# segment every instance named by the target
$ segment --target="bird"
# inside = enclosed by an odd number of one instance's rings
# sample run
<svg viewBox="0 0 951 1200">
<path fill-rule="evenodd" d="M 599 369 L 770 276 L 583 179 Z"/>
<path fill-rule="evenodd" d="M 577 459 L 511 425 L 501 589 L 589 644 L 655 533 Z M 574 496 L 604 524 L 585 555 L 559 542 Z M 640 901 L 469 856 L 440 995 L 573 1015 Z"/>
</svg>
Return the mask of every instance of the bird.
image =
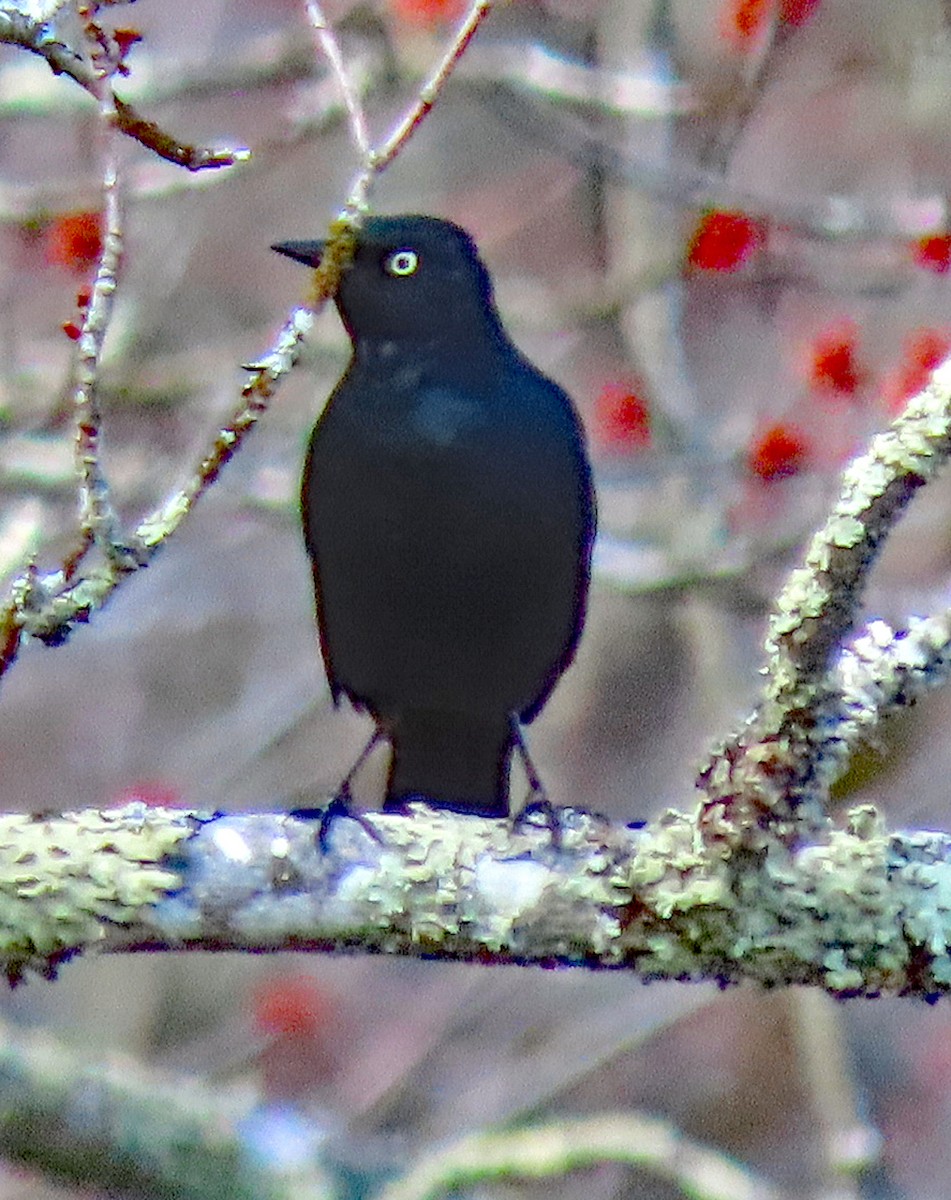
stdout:
<svg viewBox="0 0 951 1200">
<path fill-rule="evenodd" d="M 567 394 L 517 350 L 501 323 L 489 274 L 470 235 L 460 226 L 432 215 L 369 216 L 357 232 L 353 258 L 342 274 L 334 302 L 353 346 L 350 361 L 313 427 L 303 469 L 301 507 L 305 545 L 312 565 L 319 644 L 334 704 L 345 698 L 376 722 L 371 746 L 384 737 L 392 747 L 383 810 L 404 811 L 414 800 L 465 814 L 499 818 L 509 814 L 509 768 L 522 728 L 535 719 L 575 654 L 585 620 L 596 515 L 592 476 L 581 420 Z M 324 241 L 277 242 L 271 249 L 311 268 L 320 265 Z"/>
</svg>

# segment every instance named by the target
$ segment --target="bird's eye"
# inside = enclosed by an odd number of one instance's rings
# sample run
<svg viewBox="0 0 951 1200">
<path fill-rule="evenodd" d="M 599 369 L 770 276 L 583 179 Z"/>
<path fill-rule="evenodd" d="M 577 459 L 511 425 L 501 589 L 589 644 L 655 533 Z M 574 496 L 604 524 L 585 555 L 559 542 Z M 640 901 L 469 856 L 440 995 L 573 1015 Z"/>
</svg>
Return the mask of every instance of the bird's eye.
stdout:
<svg viewBox="0 0 951 1200">
<path fill-rule="evenodd" d="M 400 249 L 389 255 L 384 262 L 384 269 L 393 276 L 402 277 L 412 275 L 417 270 L 419 263 L 418 255 L 413 250 L 407 249 Z"/>
</svg>

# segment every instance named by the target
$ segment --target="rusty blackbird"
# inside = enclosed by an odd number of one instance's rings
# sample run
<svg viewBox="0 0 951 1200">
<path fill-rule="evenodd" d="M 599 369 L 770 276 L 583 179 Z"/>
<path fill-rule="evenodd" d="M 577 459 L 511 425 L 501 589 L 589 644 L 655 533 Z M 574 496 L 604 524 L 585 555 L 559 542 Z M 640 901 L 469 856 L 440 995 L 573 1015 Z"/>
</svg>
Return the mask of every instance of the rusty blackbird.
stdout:
<svg viewBox="0 0 951 1200">
<path fill-rule="evenodd" d="M 384 807 L 397 810 L 414 799 L 468 813 L 495 816 L 507 814 L 509 765 L 520 724 L 533 721 L 575 653 L 585 614 L 595 517 L 591 475 L 578 416 L 565 392 L 528 362 L 508 338 L 495 308 L 490 278 L 468 233 L 452 223 L 427 215 L 370 217 L 359 232 L 354 259 L 342 277 L 335 303 L 352 342 L 352 357 L 313 431 L 303 473 L 302 506 L 305 542 L 313 567 L 319 640 L 332 694 L 368 711 L 393 749 Z M 312 268 L 320 262 L 321 241 L 288 241 L 272 248 Z"/>
</svg>

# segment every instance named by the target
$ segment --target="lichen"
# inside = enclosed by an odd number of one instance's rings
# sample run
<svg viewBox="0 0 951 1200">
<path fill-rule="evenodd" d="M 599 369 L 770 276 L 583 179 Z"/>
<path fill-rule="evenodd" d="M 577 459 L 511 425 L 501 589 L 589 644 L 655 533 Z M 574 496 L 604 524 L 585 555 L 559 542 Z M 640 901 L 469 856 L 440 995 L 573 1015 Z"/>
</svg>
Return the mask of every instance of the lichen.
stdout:
<svg viewBox="0 0 951 1200">
<path fill-rule="evenodd" d="M 105 923 L 121 925 L 133 922 L 143 906 L 154 902 L 180 884 L 180 876 L 162 864 L 194 827 L 187 817 L 136 804 L 106 811 L 88 810 L 52 816 L 13 814 L 0 816 L 0 961 L 10 981 L 16 981 L 28 967 L 48 973 L 57 960 L 103 937 Z"/>
</svg>

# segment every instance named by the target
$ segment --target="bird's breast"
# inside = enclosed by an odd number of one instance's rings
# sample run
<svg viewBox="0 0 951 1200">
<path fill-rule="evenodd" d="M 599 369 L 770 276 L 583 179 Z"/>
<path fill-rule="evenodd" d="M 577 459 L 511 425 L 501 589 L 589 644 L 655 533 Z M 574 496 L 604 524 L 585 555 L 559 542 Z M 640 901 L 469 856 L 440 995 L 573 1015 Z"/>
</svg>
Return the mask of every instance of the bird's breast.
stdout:
<svg viewBox="0 0 951 1200">
<path fill-rule="evenodd" d="M 473 434 L 477 433 L 484 422 L 484 406 L 474 397 L 448 389 L 433 388 L 422 392 L 407 415 L 407 433 L 422 447 L 431 446 L 437 450 L 468 443 Z"/>
</svg>

